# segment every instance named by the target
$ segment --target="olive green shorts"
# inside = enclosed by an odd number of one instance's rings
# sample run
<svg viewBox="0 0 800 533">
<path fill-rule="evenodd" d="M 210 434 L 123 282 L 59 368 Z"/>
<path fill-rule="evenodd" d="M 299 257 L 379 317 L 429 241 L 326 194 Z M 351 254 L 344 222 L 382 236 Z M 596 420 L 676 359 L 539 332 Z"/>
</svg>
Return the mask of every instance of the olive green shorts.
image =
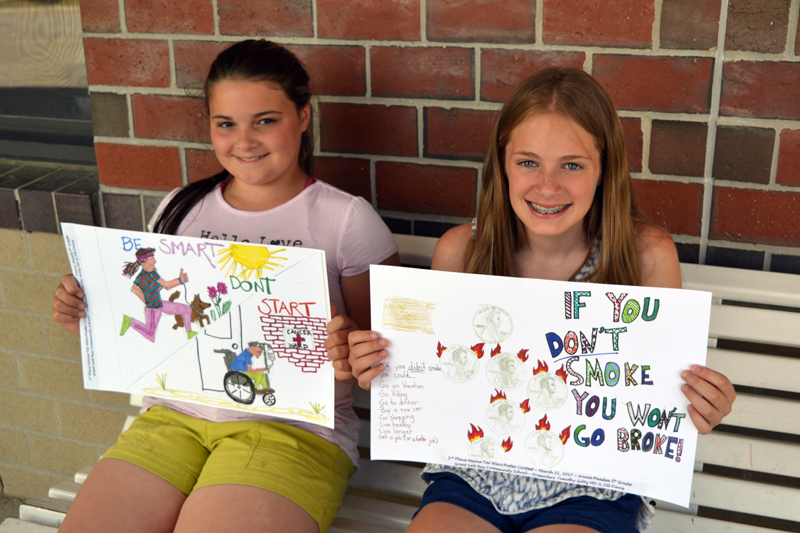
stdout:
<svg viewBox="0 0 800 533">
<path fill-rule="evenodd" d="M 129 429 L 120 435 L 116 444 L 110 448 L 104 457 L 124 460 L 148 470 L 172 484 L 187 495 L 205 485 L 238 484 L 262 488 L 283 495 L 300 506 L 318 522 L 321 532 L 326 532 L 341 505 L 349 478 L 355 469 L 349 457 L 336 445 L 305 430 L 286 424 L 268 421 L 212 422 L 186 415 L 161 406 L 155 406 L 138 416 Z"/>
</svg>

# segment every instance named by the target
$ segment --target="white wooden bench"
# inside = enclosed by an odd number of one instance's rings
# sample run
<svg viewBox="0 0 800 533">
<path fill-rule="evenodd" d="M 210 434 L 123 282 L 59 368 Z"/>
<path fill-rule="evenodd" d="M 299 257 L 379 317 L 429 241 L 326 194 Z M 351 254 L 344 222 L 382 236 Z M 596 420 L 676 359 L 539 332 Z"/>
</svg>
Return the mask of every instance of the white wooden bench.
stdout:
<svg viewBox="0 0 800 533">
<path fill-rule="evenodd" d="M 738 397 L 731 415 L 709 435 L 700 436 L 689 510 L 658 502 L 656 516 L 648 532 L 720 532 L 800 531 L 800 276 L 683 264 L 684 288 L 709 291 L 714 295 L 709 340 L 708 365 L 726 374 L 737 387 Z M 404 531 L 409 522 L 425 488 L 419 477 L 420 464 L 369 461 L 369 394 L 358 389 L 354 402 L 362 422 L 358 440 L 362 458 L 332 531 L 339 533 L 384 532 Z M 30 499 L 20 507 L 21 521 L 9 520 L 0 525 L 0 533 L 52 531 L 47 529 L 33 529 L 35 524 L 57 527 L 90 467 L 76 474 L 75 480 L 54 486 L 47 497 Z M 403 265 L 429 267 L 436 239 L 396 235 Z"/>
</svg>

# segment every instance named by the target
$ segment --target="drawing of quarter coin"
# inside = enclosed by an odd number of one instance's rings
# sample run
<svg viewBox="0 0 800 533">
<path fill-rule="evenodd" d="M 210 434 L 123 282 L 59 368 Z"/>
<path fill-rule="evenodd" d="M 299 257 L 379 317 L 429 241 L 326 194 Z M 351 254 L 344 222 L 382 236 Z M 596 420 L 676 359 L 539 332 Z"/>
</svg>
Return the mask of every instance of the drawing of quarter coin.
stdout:
<svg viewBox="0 0 800 533">
<path fill-rule="evenodd" d="M 524 414 L 521 408 L 517 407 L 511 402 L 507 400 L 498 400 L 491 403 L 488 407 L 486 413 L 487 424 L 493 432 L 502 436 L 510 436 L 520 431 L 524 425 Z"/>
<path fill-rule="evenodd" d="M 516 356 L 510 353 L 502 352 L 489 360 L 487 367 L 487 378 L 495 388 L 504 391 L 508 391 L 513 390 L 521 386 L 524 382 L 526 373 L 523 362 Z"/>
<path fill-rule="evenodd" d="M 554 466 L 560 462 L 563 457 L 564 451 L 563 444 L 560 439 L 554 432 L 547 430 L 537 430 L 528 435 L 525 441 L 524 450 L 527 457 L 534 465 L 545 468 Z"/>
<path fill-rule="evenodd" d="M 462 345 L 451 345 L 442 354 L 441 359 L 441 363 L 444 374 L 453 381 L 458 382 L 465 382 L 470 380 L 475 377 L 479 369 L 479 362 L 477 356 L 469 347 Z"/>
<path fill-rule="evenodd" d="M 502 457 L 504 454 L 504 450 L 502 446 L 494 440 L 488 437 L 484 437 L 476 440 L 471 443 L 468 450 L 468 456 L 473 457 L 478 457 L 486 459 L 493 459 Z"/>
<path fill-rule="evenodd" d="M 498 307 L 490 305 L 487 305 L 480 308 L 476 313 L 473 319 L 473 328 L 478 337 L 486 343 L 500 343 L 506 340 L 511 334 L 513 330 L 513 324 L 510 315 L 504 310 Z"/>
<path fill-rule="evenodd" d="M 541 409 L 547 411 L 560 408 L 566 401 L 568 394 L 568 390 L 564 381 L 552 373 L 548 372 L 541 372 L 531 378 L 528 384 L 527 389 L 530 400 L 535 405 Z"/>
</svg>

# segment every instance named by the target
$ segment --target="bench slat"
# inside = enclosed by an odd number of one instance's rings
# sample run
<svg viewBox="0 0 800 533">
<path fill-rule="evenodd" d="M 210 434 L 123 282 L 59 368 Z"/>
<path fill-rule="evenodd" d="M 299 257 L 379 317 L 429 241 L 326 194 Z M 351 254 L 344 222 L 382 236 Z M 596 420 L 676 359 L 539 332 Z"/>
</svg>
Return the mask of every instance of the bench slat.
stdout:
<svg viewBox="0 0 800 533">
<path fill-rule="evenodd" d="M 673 512 L 657 510 L 653 521 L 647 529 L 647 533 L 775 533 L 776 530 L 700 517 Z"/>
<path fill-rule="evenodd" d="M 401 264 L 425 267 L 430 267 L 433 253 L 439 238 L 395 234 L 393 235 L 398 246 Z"/>
<path fill-rule="evenodd" d="M 412 466 L 386 461 L 370 461 L 362 459 L 359 462 L 359 468 L 350 480 L 349 486 L 372 490 L 420 499 L 426 487 L 425 483 L 419 476 L 422 466 Z"/>
<path fill-rule="evenodd" d="M 343 505 L 338 515 L 340 517 L 371 524 L 384 528 L 388 531 L 404 531 L 410 522 L 417 507 L 409 505 L 370 498 L 348 493 L 344 499 Z"/>
<path fill-rule="evenodd" d="M 696 461 L 721 466 L 785 476 L 800 477 L 800 444 L 780 442 L 748 436 L 740 436 L 717 432 L 713 432 L 707 435 L 701 435 L 699 439 Z"/>
<path fill-rule="evenodd" d="M 765 272 L 705 265 L 699 265 L 680 263 L 683 281 L 683 288 L 687 289 L 708 291 L 713 293 L 715 297 L 731 300 L 754 303 L 759 303 L 800 308 L 800 276 L 773 272 Z"/>
<path fill-rule="evenodd" d="M 776 431 L 795 435 L 800 434 L 800 402 L 793 400 L 760 396 L 750 394 L 740 393 L 737 397 L 732 412 L 724 420 L 724 424 L 734 426 L 771 431 Z"/>
<path fill-rule="evenodd" d="M 800 314 L 796 313 L 727 305 L 712 305 L 709 334 L 712 337 L 785 346 L 800 346 Z"/>
<path fill-rule="evenodd" d="M 9 518 L 0 523 L 0 533 L 57 533 L 57 528 L 46 526 L 34 523 L 28 522 L 13 518 Z"/>
<path fill-rule="evenodd" d="M 800 374 L 800 359 L 778 356 L 719 349 L 709 349 L 707 355 L 707 366 L 726 375 L 733 384 L 753 387 L 800 393 L 800 382 L 797 378 Z"/>
<path fill-rule="evenodd" d="M 739 480 L 701 473 L 696 473 L 693 479 L 692 490 L 692 497 L 693 503 L 703 506 L 762 516 L 767 516 L 785 520 L 800 521 L 800 489 L 775 485 Z"/>
</svg>

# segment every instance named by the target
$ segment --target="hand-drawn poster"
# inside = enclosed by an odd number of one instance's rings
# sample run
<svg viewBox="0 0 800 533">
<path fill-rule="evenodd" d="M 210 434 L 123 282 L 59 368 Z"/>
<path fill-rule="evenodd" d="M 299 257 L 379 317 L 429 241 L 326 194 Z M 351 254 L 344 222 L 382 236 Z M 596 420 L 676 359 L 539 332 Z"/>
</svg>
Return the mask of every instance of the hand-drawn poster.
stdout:
<svg viewBox="0 0 800 533">
<path fill-rule="evenodd" d="M 249 244 L 63 224 L 62 229 L 72 270 L 86 297 L 87 315 L 80 325 L 85 388 L 141 394 L 236 410 L 242 410 L 333 427 L 334 375 L 323 345 L 330 316 L 325 252 L 313 249 Z"/>
<path fill-rule="evenodd" d="M 389 341 L 387 369 L 371 383 L 371 459 L 408 460 L 495 470 L 634 493 L 688 506 L 697 435 L 687 411 L 688 401 L 682 393 L 680 373 L 695 363 L 705 363 L 711 294 L 692 291 L 485 276 L 383 266 L 371 266 L 372 327 Z"/>
</svg>

